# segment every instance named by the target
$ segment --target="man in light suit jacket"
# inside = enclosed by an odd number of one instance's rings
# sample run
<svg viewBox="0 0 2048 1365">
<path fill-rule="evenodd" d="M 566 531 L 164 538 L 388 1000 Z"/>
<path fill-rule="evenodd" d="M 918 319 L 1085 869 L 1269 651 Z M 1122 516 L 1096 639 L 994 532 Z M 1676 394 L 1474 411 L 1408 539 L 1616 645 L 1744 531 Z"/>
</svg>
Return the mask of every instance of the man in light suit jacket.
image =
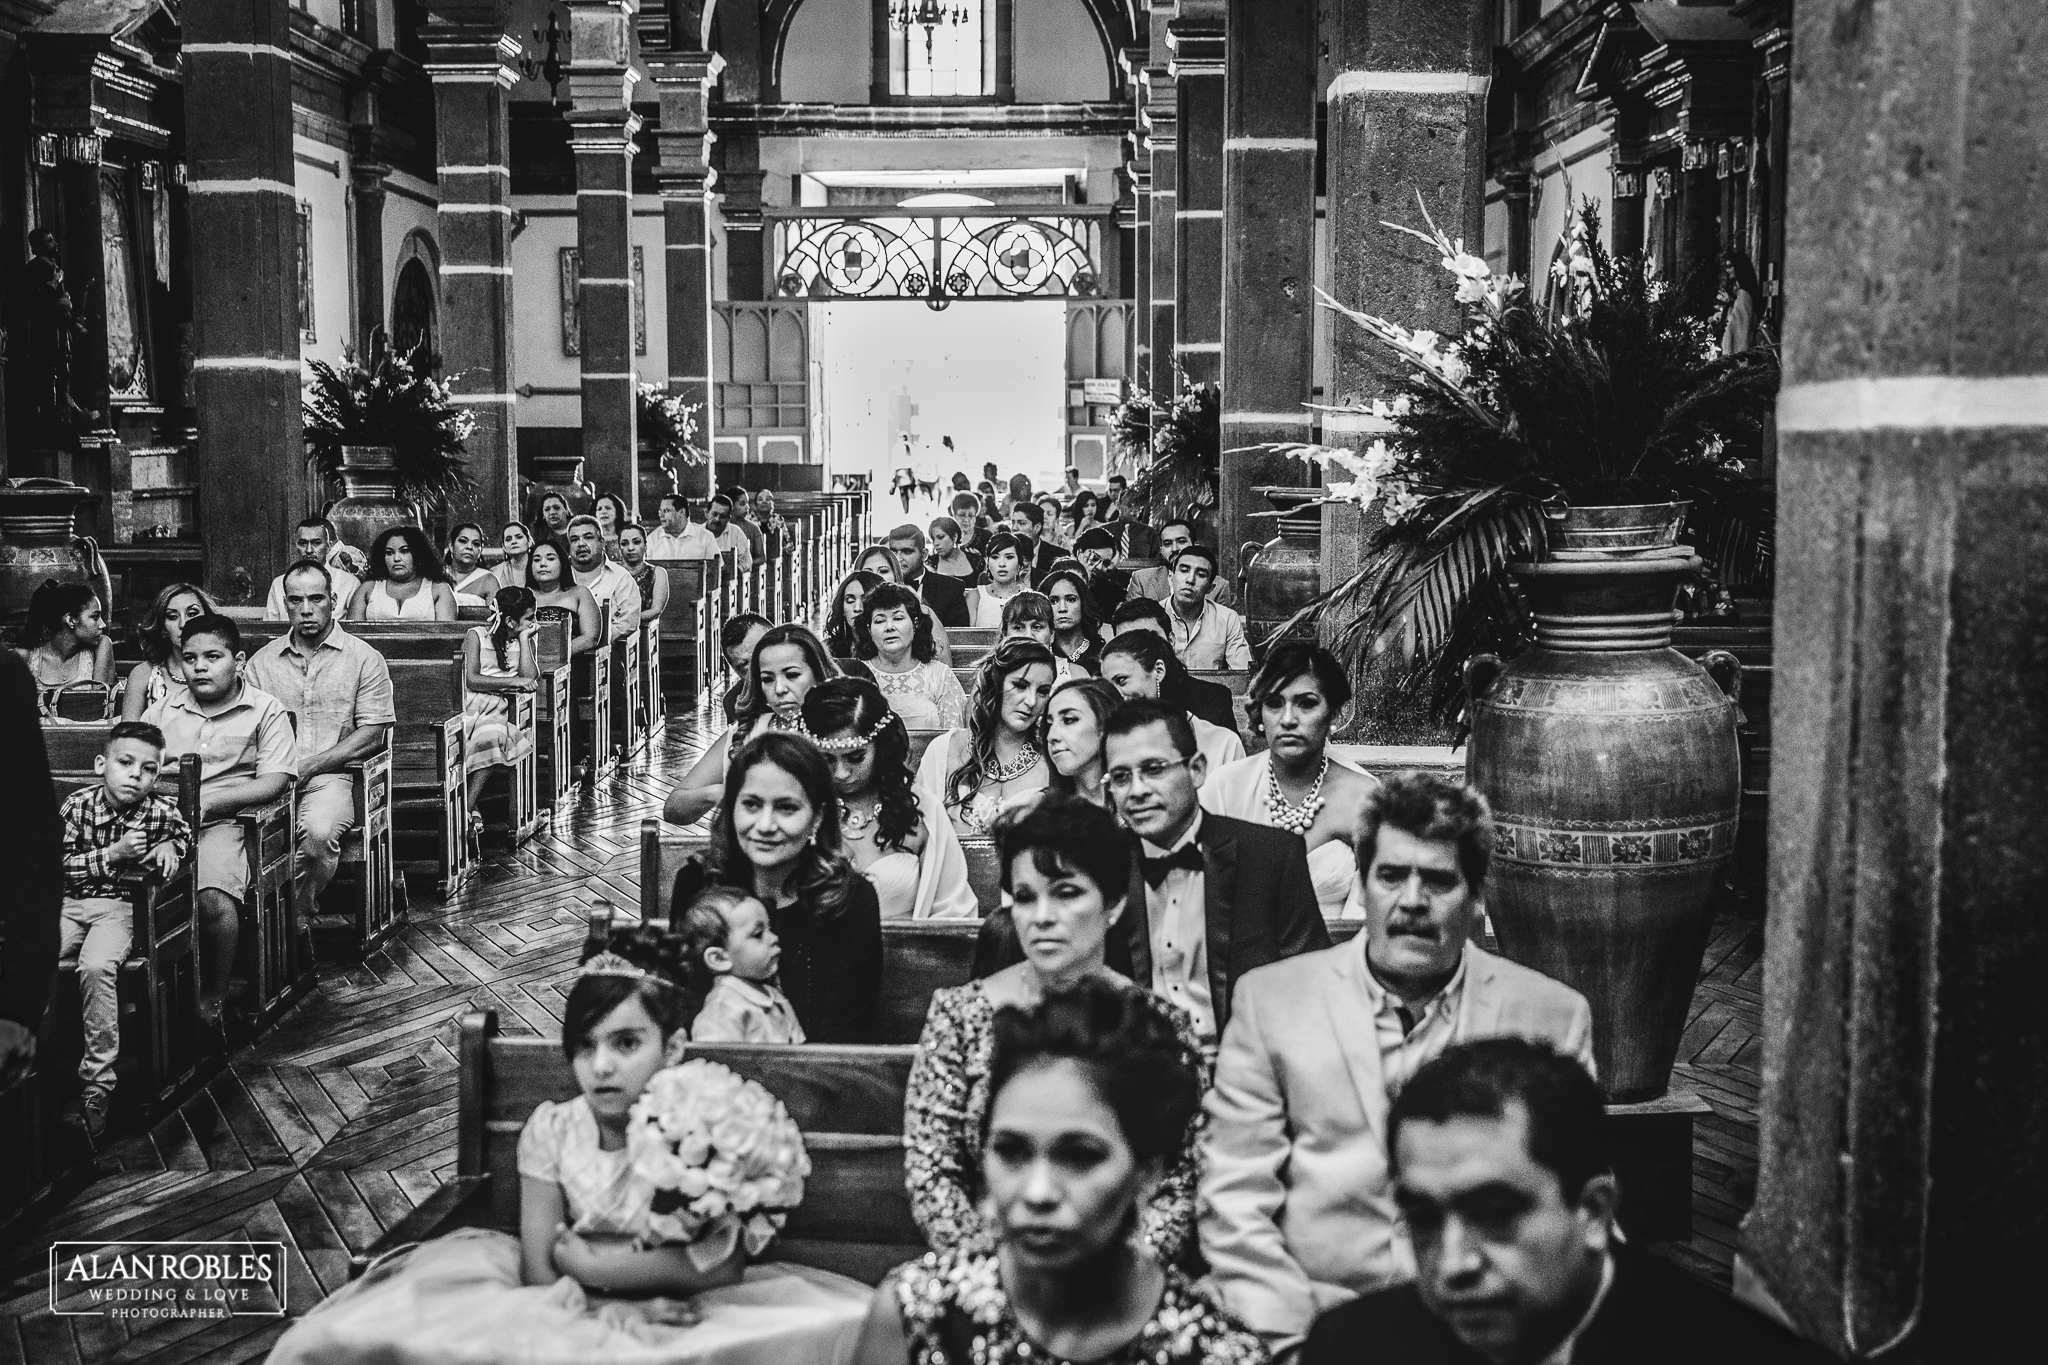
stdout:
<svg viewBox="0 0 2048 1365">
<path fill-rule="evenodd" d="M 1368 922 L 1350 943 L 1262 967 L 1239 981 L 1206 1106 L 1200 1242 L 1225 1303 L 1281 1356 L 1296 1349 L 1317 1313 L 1355 1296 L 1413 1278 L 1409 1254 L 1396 1235 L 1385 1144 L 1390 1097 L 1419 1067 L 1455 1042 L 1505 1034 L 1533 1038 L 1593 1068 L 1590 1008 L 1578 992 L 1476 946 L 1493 831 L 1482 797 L 1461 785 L 1424 773 L 1392 778 L 1369 799 L 1356 846 Z"/>
</svg>

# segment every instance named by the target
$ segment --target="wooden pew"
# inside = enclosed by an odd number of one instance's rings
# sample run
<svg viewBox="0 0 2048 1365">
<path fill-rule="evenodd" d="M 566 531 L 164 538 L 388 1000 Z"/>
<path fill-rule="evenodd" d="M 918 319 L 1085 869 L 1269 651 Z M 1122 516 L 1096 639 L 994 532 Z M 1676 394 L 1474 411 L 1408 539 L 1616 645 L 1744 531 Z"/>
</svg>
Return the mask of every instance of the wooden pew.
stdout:
<svg viewBox="0 0 2048 1365">
<path fill-rule="evenodd" d="M 547 820 L 564 811 L 572 799 L 575 779 L 571 741 L 573 705 L 568 647 L 573 627 L 565 620 L 558 617 L 540 619 L 535 626 L 534 645 L 541 685 L 534 704 L 537 798 Z"/>
<path fill-rule="evenodd" d="M 437 891 L 444 897 L 454 894 L 471 869 L 468 799 L 463 764 L 464 746 L 462 661 L 459 655 L 434 660 L 389 659 L 397 718 L 392 745 L 392 821 L 395 861 L 403 872 L 433 875 Z"/>
<path fill-rule="evenodd" d="M 137 870 L 118 878 L 133 910 L 133 937 L 129 957 L 121 964 L 117 980 L 121 1018 L 121 1053 L 116 1065 L 121 1088 L 148 1098 L 142 1108 L 165 1102 L 191 1077 L 199 1059 L 196 1033 L 198 982 L 194 942 L 195 853 L 174 876 L 161 880 Z M 102 749 L 112 722 L 96 726 L 45 726 L 44 738 L 60 797 L 96 781 L 91 765 Z M 58 1044 L 39 1061 L 43 1071 L 69 1079 L 82 1052 L 82 1016 L 74 966 L 58 969 L 45 1035 Z M 188 754 L 160 782 L 167 793 L 174 790 L 178 804 L 195 833 L 199 824 L 199 758 Z"/>
<path fill-rule="evenodd" d="M 406 917 L 405 900 L 397 894 L 393 845 L 392 804 L 394 789 L 391 746 L 388 741 L 379 751 L 348 767 L 355 780 L 354 828 L 342 840 L 340 864 L 334 881 L 324 891 L 309 923 L 317 954 L 324 951 L 342 960 L 357 961 L 382 947 L 402 926 Z"/>
<path fill-rule="evenodd" d="M 771 1253 L 774 1259 L 822 1268 L 876 1284 L 890 1269 L 923 1253 L 923 1242 L 910 1213 L 902 1163 L 902 1101 L 914 1049 L 811 1046 L 788 1048 L 741 1045 L 692 1045 L 690 1055 L 721 1063 L 775 1092 L 803 1133 L 812 1168 L 802 1205 L 791 1214 Z M 353 1277 L 386 1252 L 468 1225 L 518 1232 L 520 1180 L 515 1159 L 520 1132 L 539 1102 L 573 1099 L 578 1089 L 555 1038 L 501 1035 L 495 1011 L 464 1014 L 460 1024 L 456 1176 L 350 1262 Z"/>
<path fill-rule="evenodd" d="M 642 623 L 639 633 L 640 686 L 639 690 L 640 726 L 646 743 L 665 728 L 667 707 L 660 642 L 660 621 Z"/>
<path fill-rule="evenodd" d="M 643 679 L 641 649 L 644 635 L 637 628 L 612 640 L 610 647 L 610 709 L 612 724 L 611 751 L 615 759 L 625 759 L 642 747 L 648 738 L 642 706 Z"/>
<path fill-rule="evenodd" d="M 657 626 L 658 649 L 656 661 L 664 701 L 689 709 L 701 687 L 703 674 L 715 667 L 715 658 L 704 652 L 705 561 L 698 560 L 651 560 L 652 564 L 669 578 L 669 598 Z"/>
</svg>

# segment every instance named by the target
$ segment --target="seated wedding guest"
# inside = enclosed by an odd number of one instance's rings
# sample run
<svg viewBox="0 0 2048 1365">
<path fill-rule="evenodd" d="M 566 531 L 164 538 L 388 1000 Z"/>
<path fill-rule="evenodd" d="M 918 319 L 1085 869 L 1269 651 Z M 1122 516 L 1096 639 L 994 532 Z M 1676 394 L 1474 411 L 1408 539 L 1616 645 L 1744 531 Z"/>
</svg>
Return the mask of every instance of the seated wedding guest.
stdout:
<svg viewBox="0 0 2048 1365">
<path fill-rule="evenodd" d="M 1064 514 L 1065 508 L 1053 494 L 1041 494 L 1034 500 L 1041 513 L 1042 540 L 1052 546 L 1063 559 L 1071 553 L 1073 525 Z"/>
<path fill-rule="evenodd" d="M 638 619 L 640 625 L 659 620 L 667 607 L 671 589 L 667 572 L 648 562 L 646 530 L 638 524 L 630 522 L 621 527 L 618 537 L 618 564 L 632 580 L 639 594 L 641 603 Z"/>
<path fill-rule="evenodd" d="M 1030 500 L 1027 480 L 1024 493 L 1013 502 L 1007 529 L 1019 540 L 1024 586 L 1035 586 L 1039 578 L 1051 569 L 1061 555 L 1060 548 L 1048 538 L 1048 518 L 1043 508 Z"/>
<path fill-rule="evenodd" d="M 558 491 L 548 491 L 542 497 L 539 504 L 540 524 L 535 527 L 535 539 L 561 539 L 565 537 L 573 511 L 567 498 Z"/>
<path fill-rule="evenodd" d="M 1619 1192 L 1610 1163 L 1609 1121 L 1599 1088 L 1578 1061 L 1522 1037 L 1497 1037 L 1454 1045 L 1415 1072 L 1388 1109 L 1388 1175 L 1417 1268 L 1414 1282 L 1373 1292 L 1320 1314 L 1308 1338 L 1301 1365 L 1624 1365 L 1651 1360 L 1678 1365 L 1788 1365 L 1832 1359 L 1669 1261 L 1621 1240 L 1613 1224 Z"/>
<path fill-rule="evenodd" d="M 515 520 L 506 523 L 501 531 L 501 546 L 503 557 L 493 572 L 501 587 L 527 586 L 528 556 L 535 537 L 524 522 Z"/>
<path fill-rule="evenodd" d="M 1112 805 L 1104 782 L 1104 740 L 1110 718 L 1122 702 L 1114 686 L 1097 679 L 1082 677 L 1055 686 L 1046 711 L 1046 752 L 1053 771 L 1048 790 L 1063 796 L 1074 796 L 1106 810 Z"/>
<path fill-rule="evenodd" d="M 901 583 L 895 555 L 885 546 L 870 546 L 858 555 L 854 571 L 871 574 L 884 583 Z M 950 643 L 945 626 L 937 612 L 927 601 L 924 605 L 924 614 L 931 625 L 935 656 L 941 663 L 951 666 Z M 856 653 L 837 657 L 858 657 Z"/>
<path fill-rule="evenodd" d="M 982 664 L 965 726 L 934 739 L 927 747 L 919 768 L 917 787 L 921 798 L 944 810 L 962 837 L 984 835 L 1003 806 L 1047 786 L 1050 779 L 1039 730 L 1054 679 L 1054 657 L 1046 648 L 1026 639 L 1003 640 Z"/>
<path fill-rule="evenodd" d="M 1103 679 L 1111 683 L 1127 701 L 1151 701 L 1174 707 L 1174 700 L 1167 695 L 1167 685 L 1178 665 L 1169 642 L 1151 631 L 1141 629 L 1124 632 L 1103 647 L 1099 664 Z M 1188 717 L 1199 753 L 1204 757 L 1207 769 L 1213 772 L 1246 756 L 1242 740 L 1234 729 L 1225 729 L 1190 713 Z"/>
<path fill-rule="evenodd" d="M 268 1357 L 270 1365 L 347 1365 L 371 1359 L 437 1365 L 519 1360 L 582 1361 L 727 1359 L 833 1359 L 850 1350 L 872 1290 L 837 1275 L 778 1263 L 751 1265 L 745 1238 L 688 1243 L 664 1239 L 649 1226 L 656 1187 L 637 1168 L 627 1140 L 633 1111 L 659 1072 L 684 1060 L 688 1002 L 675 938 L 637 926 L 619 931 L 583 963 L 564 1007 L 561 1046 L 578 1093 L 568 1101 L 543 1100 L 534 1108 L 517 1140 L 519 1234 L 469 1226 L 409 1248 L 325 1299 L 284 1334 Z"/>
<path fill-rule="evenodd" d="M 486 534 L 480 524 L 466 521 L 456 526 L 451 533 L 446 563 L 457 607 L 485 607 L 502 585 L 492 571 L 480 562 Z"/>
<path fill-rule="evenodd" d="M 238 814 L 266 806 L 288 792 L 297 776 L 297 751 L 290 717 L 278 700 L 243 680 L 246 664 L 238 626 L 229 618 L 211 614 L 186 622 L 179 645 L 186 682 L 146 709 L 141 719 L 164 733 L 167 764 L 190 752 L 201 757 L 201 828 L 198 833 L 194 948 L 198 967 L 198 1011 L 202 1025 L 217 1034 L 238 942 L 241 905 L 247 891 L 248 859 Z"/>
<path fill-rule="evenodd" d="M 843 673 L 814 634 L 802 625 L 784 624 L 764 632 L 757 643 L 745 677 L 747 685 L 732 725 L 717 739 L 666 798 L 663 818 L 678 824 L 692 824 L 719 805 L 726 789 L 728 756 L 750 740 L 770 730 L 795 731 L 800 725 L 800 704 L 814 685 Z"/>
<path fill-rule="evenodd" d="M 714 536 L 700 524 L 690 521 L 686 499 L 679 494 L 669 493 L 661 496 L 657 505 L 659 526 L 648 534 L 648 557 L 662 560 L 708 559 L 717 556 L 720 548 Z"/>
<path fill-rule="evenodd" d="M 742 572 L 751 567 L 754 557 L 751 539 L 742 528 L 733 521 L 734 497 L 722 493 L 713 497 L 707 505 L 704 529 L 714 540 L 719 552 L 734 551 L 734 569 Z"/>
<path fill-rule="evenodd" d="M 1234 733 L 1238 732 L 1237 700 L 1225 684 L 1191 676 L 1175 656 L 1172 661 L 1168 678 L 1162 688 L 1161 700 L 1211 724 Z M 1117 608 L 1101 631 L 1105 644 L 1128 629 L 1148 629 L 1171 643 L 1171 631 L 1163 604 L 1145 597 L 1130 597 Z"/>
<path fill-rule="evenodd" d="M 379 652 L 339 627 L 328 569 L 314 561 L 303 561 L 286 570 L 286 604 L 291 617 L 290 630 L 259 648 L 246 664 L 247 682 L 275 698 L 295 718 L 297 757 L 296 811 L 298 860 L 294 899 L 295 933 L 308 934 L 318 899 L 338 871 L 343 837 L 356 826 L 356 782 L 347 767 L 385 748 L 396 721 L 391 670 Z"/>
<path fill-rule="evenodd" d="M 809 690 L 801 706 L 801 732 L 825 754 L 839 799 L 842 851 L 875 887 L 882 918 L 975 918 L 980 913 L 963 852 L 950 821 L 930 815 L 913 788 L 909 766 L 909 737 L 900 716 L 870 680 L 842 677 L 825 681 Z"/>
<path fill-rule="evenodd" d="M 111 690 L 114 670 L 114 642 L 105 629 L 103 609 L 95 590 L 85 583 L 46 580 L 31 595 L 26 622 L 20 633 L 21 646 L 15 651 L 29 667 L 40 692 L 46 696 L 75 683 L 96 683 Z"/>
<path fill-rule="evenodd" d="M 1082 533 L 1076 540 L 1075 555 L 1086 571 L 1092 614 L 1097 621 L 1105 619 L 1129 596 L 1129 573 L 1114 567 L 1120 553 L 1116 533 L 1107 526 L 1095 526 Z"/>
<path fill-rule="evenodd" d="M 740 698 L 744 692 L 755 647 L 772 624 L 765 617 L 753 612 L 741 612 L 729 617 L 721 629 L 720 643 L 721 661 L 732 681 L 722 695 L 721 706 L 728 724 L 736 718 Z"/>
<path fill-rule="evenodd" d="M 618 559 L 617 541 L 619 532 L 630 521 L 623 499 L 612 493 L 599 494 L 593 504 L 592 515 L 598 524 L 605 558 L 614 561 Z"/>
<path fill-rule="evenodd" d="M 602 611 L 608 608 L 604 640 L 607 644 L 634 632 L 640 622 L 641 594 L 629 573 L 606 555 L 601 539 L 601 526 L 594 517 L 580 516 L 571 520 L 567 543 L 573 581 L 590 592 Z"/>
<path fill-rule="evenodd" d="M 971 625 L 978 629 L 1000 628 L 1008 605 L 1018 594 L 1029 591 L 1026 579 L 1026 557 L 1028 549 L 1021 539 L 1007 532 L 999 532 L 990 538 L 985 549 L 983 563 L 987 582 L 978 587 Z"/>
<path fill-rule="evenodd" d="M 766 542 L 760 519 L 756 516 L 753 493 L 744 488 L 734 488 L 721 495 L 730 497 L 733 507 L 731 526 L 745 538 L 749 547 L 752 563 L 759 564 L 765 562 Z"/>
<path fill-rule="evenodd" d="M 0 827 L 8 831 L 9 896 L 0 897 L 0 1093 L 10 1089 L 27 1074 L 35 1058 L 38 1031 L 43 1020 L 59 943 L 59 921 L 64 888 L 63 825 L 39 720 L 36 690 L 26 665 L 8 651 L 0 650 Z"/>
<path fill-rule="evenodd" d="M 1042 593 L 1026 590 L 1015 594 L 1005 603 L 1002 614 L 1000 639 L 1021 638 L 1031 640 L 1045 647 L 1055 656 L 1055 686 L 1070 680 L 1094 676 L 1087 669 L 1063 656 L 1054 648 L 1054 615 L 1052 601 Z"/>
<path fill-rule="evenodd" d="M 975 557 L 977 564 L 985 546 L 987 537 L 992 528 L 983 497 L 972 492 L 962 491 L 952 497 L 949 507 L 950 517 L 963 532 L 958 539 L 962 549 Z"/>
<path fill-rule="evenodd" d="M 845 660 L 859 658 L 859 640 L 858 623 L 862 615 L 867 594 L 890 581 L 887 577 L 862 569 L 855 569 L 842 580 L 830 599 L 820 632 L 833 658 Z"/>
<path fill-rule="evenodd" d="M 904 1160 L 913 1214 L 929 1245 L 941 1253 L 993 1251 L 1000 1230 L 984 1203 L 983 1137 L 989 1102 L 990 1055 L 999 1010 L 1036 1008 L 1051 996 L 1094 981 L 1115 994 L 1097 1007 L 1112 1011 L 1123 998 L 1155 1019 L 1199 1088 L 1203 1073 L 1198 1042 L 1187 1013 L 1107 967 L 1104 951 L 1122 913 L 1129 882 L 1128 847 L 1107 811 L 1073 799 L 1051 798 L 1004 817 L 995 827 L 1001 881 L 1023 949 L 1020 960 L 987 978 L 934 992 L 905 1097 Z M 1161 1154 L 1160 1182 L 1140 1210 L 1136 1231 L 1153 1255 L 1169 1263 L 1178 1257 L 1193 1228 L 1197 1132 L 1190 1108 Z"/>
<path fill-rule="evenodd" d="M 1036 589 L 1048 598 L 1052 606 L 1054 639 L 1051 648 L 1056 656 L 1091 674 L 1098 672 L 1101 647 L 1087 577 L 1078 566 L 1067 565 L 1054 568 L 1040 580 Z"/>
<path fill-rule="evenodd" d="M 535 595 L 537 621 L 565 620 L 570 626 L 569 653 L 573 655 L 588 653 L 603 644 L 606 622 L 592 593 L 572 581 L 568 549 L 559 541 L 551 538 L 536 541 L 529 553 L 528 589 Z"/>
<path fill-rule="evenodd" d="M 1367 922 L 1351 942 L 1253 971 L 1241 981 L 1218 1059 L 1204 1140 L 1202 1247 L 1225 1303 L 1280 1353 L 1297 1347 L 1316 1314 L 1347 1299 L 1406 1280 L 1413 1275 L 1386 1169 L 1387 1105 L 1421 1066 L 1455 1043 L 1506 1033 L 1548 1042 L 1592 1070 L 1592 1013 L 1578 992 L 1477 946 L 1493 832 L 1485 801 L 1472 789 L 1433 775 L 1413 773 L 1392 778 L 1370 794 L 1356 839 Z"/>
<path fill-rule="evenodd" d="M 954 1362 L 1100 1361 L 1107 1365 L 1264 1365 L 1268 1358 L 1258 1339 L 1214 1305 L 1174 1267 L 1146 1251 L 1131 1234 L 1158 1206 L 1162 1179 L 1170 1180 L 1202 1081 L 1199 1061 L 1141 994 L 1104 980 L 1089 980 L 1028 1010 L 1004 1008 L 992 1026 L 984 1131 L 974 1135 L 988 1234 L 978 1246 L 945 1250 L 899 1268 L 875 1292 L 854 1365 L 950 1365 Z"/>
<path fill-rule="evenodd" d="M 1175 516 L 1162 524 L 1157 533 L 1157 554 L 1163 565 L 1137 570 L 1132 575 L 1128 591 L 1132 597 L 1146 597 L 1164 603 L 1172 596 L 1172 564 L 1179 552 L 1195 542 L 1194 522 Z M 1233 607 L 1237 604 L 1229 581 L 1218 581 L 1213 585 L 1209 600 L 1220 606 Z"/>
<path fill-rule="evenodd" d="M 340 544 L 331 524 L 322 516 L 310 516 L 300 520 L 295 529 L 291 562 L 308 559 L 326 564 L 333 576 L 336 602 L 344 606 L 351 602 L 361 580 L 347 568 L 335 562 L 334 552 Z M 283 592 L 283 574 L 271 580 L 266 597 L 264 620 L 281 621 L 288 619 Z"/>
<path fill-rule="evenodd" d="M 174 583 L 161 590 L 138 622 L 138 637 L 144 660 L 129 671 L 123 691 L 120 709 L 122 720 L 138 720 L 145 709 L 173 688 L 184 686 L 183 665 L 177 648 L 185 625 L 200 616 L 218 614 L 218 604 L 202 589 L 189 583 Z"/>
<path fill-rule="evenodd" d="M 918 597 L 904 586 L 885 582 L 866 594 L 854 636 L 859 658 L 868 663 L 875 682 L 905 726 L 918 729 L 950 729 L 962 723 L 965 699 L 954 670 L 937 661 L 928 622 Z"/>
<path fill-rule="evenodd" d="M 365 579 L 347 606 L 346 620 L 372 620 L 453 621 L 458 618 L 453 592 L 440 558 L 423 530 L 413 525 L 388 528 L 373 541 Z"/>
<path fill-rule="evenodd" d="M 692 974 L 708 980 L 703 1002 L 688 1030 L 691 1041 L 796 1045 L 806 1041 L 787 996 L 775 985 L 781 950 L 764 905 L 757 897 L 732 887 L 714 886 L 703 890 L 677 920 L 685 961 Z"/>
<path fill-rule="evenodd" d="M 931 551 L 928 563 L 932 572 L 959 580 L 970 588 L 979 579 L 982 569 L 979 557 L 964 545 L 962 524 L 953 517 L 938 517 L 929 526 Z"/>
<path fill-rule="evenodd" d="M 493 769 L 516 765 L 534 747 L 531 734 L 513 724 L 509 694 L 538 692 L 538 666 L 526 632 L 535 621 L 536 605 L 533 593 L 524 587 L 501 588 L 493 598 L 491 622 L 467 631 L 464 642 L 464 762 L 473 830 L 481 825 L 476 805 Z"/>
<path fill-rule="evenodd" d="M 1353 696 L 1345 671 L 1325 649 L 1302 641 L 1284 641 L 1274 645 L 1247 689 L 1255 724 L 1261 725 L 1267 742 L 1264 751 L 1212 770 L 1200 789 L 1201 804 L 1210 811 L 1293 832 L 1305 839 L 1318 902 L 1325 920 L 1343 918 L 1358 876 L 1352 845 L 1369 796 L 1379 785 L 1377 779 L 1330 756 L 1327 743 L 1336 718 Z"/>
<path fill-rule="evenodd" d="M 1241 615 L 1210 600 L 1220 561 L 1212 547 L 1193 544 L 1176 555 L 1173 566 L 1173 589 L 1167 601 L 1171 641 L 1184 666 L 1193 671 L 1243 670 L 1250 667 L 1251 654 Z"/>
<path fill-rule="evenodd" d="M 62 805 L 64 878 L 59 959 L 75 964 L 82 1016 L 84 1046 L 78 1073 L 84 1087 L 78 1105 L 78 1119 L 89 1138 L 97 1139 L 104 1131 L 116 1081 L 115 1063 L 120 1051 L 118 973 L 133 944 L 133 903 L 118 879 L 124 871 L 142 870 L 168 880 L 180 870 L 192 846 L 192 834 L 172 795 L 155 791 L 162 765 L 164 738 L 157 728 L 137 721 L 114 724 L 93 766 L 99 782 L 74 791 Z"/>
<path fill-rule="evenodd" d="M 705 858 L 688 860 L 675 876 L 670 905 L 689 905 L 706 886 L 732 886 L 759 899 L 768 908 L 769 926 L 782 947 L 778 979 L 809 1042 L 867 1043 L 879 995 L 882 967 L 879 903 L 874 888 L 841 853 L 839 802 L 824 755 L 803 737 L 771 730 L 744 744 L 733 757 Z"/>
<path fill-rule="evenodd" d="M 895 581 L 914 593 L 938 615 L 940 623 L 948 627 L 967 627 L 972 618 L 965 594 L 970 590 L 957 578 L 928 571 L 925 534 L 913 523 L 891 529 L 886 544 L 895 564 Z"/>
</svg>

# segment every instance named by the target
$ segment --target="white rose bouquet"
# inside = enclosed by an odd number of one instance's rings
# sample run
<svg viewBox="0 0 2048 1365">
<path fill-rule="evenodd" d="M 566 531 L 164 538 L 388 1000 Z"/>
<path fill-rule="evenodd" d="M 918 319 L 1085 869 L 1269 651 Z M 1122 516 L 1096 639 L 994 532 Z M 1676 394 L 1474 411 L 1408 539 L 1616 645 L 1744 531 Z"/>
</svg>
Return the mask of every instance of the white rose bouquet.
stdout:
<svg viewBox="0 0 2048 1365">
<path fill-rule="evenodd" d="M 708 1269 L 730 1256 L 735 1246 L 743 1243 L 747 1257 L 758 1256 L 776 1236 L 788 1213 L 800 1203 L 811 1166 L 799 1130 L 781 1102 L 765 1088 L 717 1063 L 695 1058 L 658 1072 L 630 1111 L 626 1145 L 635 1174 L 655 1188 L 644 1235 L 650 1243 L 684 1243 L 700 1268 Z"/>
</svg>

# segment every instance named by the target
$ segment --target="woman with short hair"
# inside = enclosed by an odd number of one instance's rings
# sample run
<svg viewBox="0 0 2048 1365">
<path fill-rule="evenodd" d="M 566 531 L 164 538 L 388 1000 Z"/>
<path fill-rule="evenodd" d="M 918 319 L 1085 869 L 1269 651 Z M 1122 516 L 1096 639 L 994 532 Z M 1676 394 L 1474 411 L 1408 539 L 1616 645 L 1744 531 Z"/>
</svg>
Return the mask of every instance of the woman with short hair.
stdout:
<svg viewBox="0 0 2048 1365">
<path fill-rule="evenodd" d="M 926 730 L 949 729 L 961 723 L 966 698 L 952 669 L 937 662 L 924 603 L 909 589 L 894 583 L 883 583 L 866 595 L 854 637 L 860 658 L 869 664 L 874 680 L 907 727 Z"/>
</svg>

